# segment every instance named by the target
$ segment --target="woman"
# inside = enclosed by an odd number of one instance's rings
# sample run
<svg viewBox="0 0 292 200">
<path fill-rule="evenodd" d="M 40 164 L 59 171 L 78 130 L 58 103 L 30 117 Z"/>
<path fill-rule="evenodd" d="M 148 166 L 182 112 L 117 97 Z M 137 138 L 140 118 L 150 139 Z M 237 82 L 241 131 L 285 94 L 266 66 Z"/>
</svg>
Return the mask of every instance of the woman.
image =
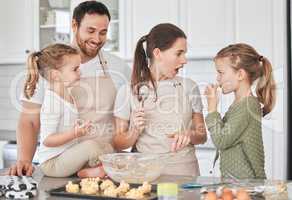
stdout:
<svg viewBox="0 0 292 200">
<path fill-rule="evenodd" d="M 202 104 L 198 87 L 192 80 L 176 76 L 178 72 L 187 61 L 185 56 L 187 49 L 187 43 L 186 36 L 183 31 L 174 25 L 170 24 L 159 24 L 153 28 L 148 35 L 141 37 L 136 46 L 132 76 L 131 85 L 122 87 L 117 94 L 115 106 L 116 133 L 113 139 L 113 145 L 118 150 L 122 150 L 134 146 L 138 152 L 149 153 L 155 153 L 167 155 L 167 166 L 163 173 L 174 175 L 191 175 L 195 176 L 199 175 L 199 167 L 196 157 L 194 145 L 206 142 L 206 131 L 202 111 Z M 143 49 L 145 44 L 146 51 Z"/>
</svg>

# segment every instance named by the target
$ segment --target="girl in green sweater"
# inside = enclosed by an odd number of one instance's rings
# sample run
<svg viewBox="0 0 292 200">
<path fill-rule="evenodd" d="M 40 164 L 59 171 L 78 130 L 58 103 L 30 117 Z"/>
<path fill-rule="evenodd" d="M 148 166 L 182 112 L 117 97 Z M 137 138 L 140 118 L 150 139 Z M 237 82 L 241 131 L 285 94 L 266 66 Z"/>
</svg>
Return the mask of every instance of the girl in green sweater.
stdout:
<svg viewBox="0 0 292 200">
<path fill-rule="evenodd" d="M 214 59 L 217 72 L 217 79 L 218 85 L 208 85 L 204 93 L 207 97 L 208 107 L 208 114 L 206 117 L 206 123 L 213 142 L 217 149 L 217 153 L 220 157 L 220 169 L 222 177 L 251 178 L 266 178 L 264 166 L 265 164 L 264 150 L 262 137 L 261 118 L 267 114 L 270 113 L 275 103 L 275 83 L 272 72 L 272 67 L 269 61 L 266 57 L 262 56 L 252 47 L 246 44 L 240 43 L 229 45 L 218 52 Z M 220 115 L 217 111 L 218 98 L 217 89 L 219 86 L 222 90 L 222 94 L 234 93 L 234 101 L 222 119 Z M 255 91 L 256 95 L 252 94 L 251 85 L 257 80 L 256 90 Z"/>
</svg>

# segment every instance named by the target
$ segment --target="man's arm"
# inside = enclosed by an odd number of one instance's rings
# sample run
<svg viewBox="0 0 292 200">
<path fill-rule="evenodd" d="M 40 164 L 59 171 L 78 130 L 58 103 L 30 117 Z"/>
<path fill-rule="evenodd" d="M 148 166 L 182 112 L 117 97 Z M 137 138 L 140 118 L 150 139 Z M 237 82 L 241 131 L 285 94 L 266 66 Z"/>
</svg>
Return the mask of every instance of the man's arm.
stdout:
<svg viewBox="0 0 292 200">
<path fill-rule="evenodd" d="M 17 162 L 16 164 L 10 167 L 9 172 L 10 175 L 26 175 L 31 176 L 33 171 L 32 160 L 36 150 L 38 140 L 38 136 L 40 127 L 40 111 L 41 105 L 24 101 L 23 100 L 22 109 L 18 123 L 17 134 L 17 145 L 18 149 Z"/>
</svg>

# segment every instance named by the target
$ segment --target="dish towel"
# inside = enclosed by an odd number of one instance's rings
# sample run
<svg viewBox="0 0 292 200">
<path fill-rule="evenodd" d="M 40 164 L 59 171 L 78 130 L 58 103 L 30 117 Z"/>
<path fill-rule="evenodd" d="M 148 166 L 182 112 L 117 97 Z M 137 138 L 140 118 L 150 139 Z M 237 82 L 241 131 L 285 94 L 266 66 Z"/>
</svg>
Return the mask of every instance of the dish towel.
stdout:
<svg viewBox="0 0 292 200">
<path fill-rule="evenodd" d="M 5 195 L 6 198 L 13 199 L 26 199 L 31 198 L 37 195 L 37 191 L 38 185 L 36 181 L 31 177 L 25 176 L 0 176 L 0 194 L 1 196 Z"/>
</svg>

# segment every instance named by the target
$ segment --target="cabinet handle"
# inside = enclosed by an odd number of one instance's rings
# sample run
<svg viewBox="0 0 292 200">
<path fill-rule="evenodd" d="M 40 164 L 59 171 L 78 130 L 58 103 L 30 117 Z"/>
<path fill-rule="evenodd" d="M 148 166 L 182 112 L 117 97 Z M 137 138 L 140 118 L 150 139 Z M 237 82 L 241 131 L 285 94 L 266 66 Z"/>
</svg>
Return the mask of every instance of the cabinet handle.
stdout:
<svg viewBox="0 0 292 200">
<path fill-rule="evenodd" d="M 30 50 L 25 50 L 26 55 L 27 54 L 30 53 Z"/>
</svg>

